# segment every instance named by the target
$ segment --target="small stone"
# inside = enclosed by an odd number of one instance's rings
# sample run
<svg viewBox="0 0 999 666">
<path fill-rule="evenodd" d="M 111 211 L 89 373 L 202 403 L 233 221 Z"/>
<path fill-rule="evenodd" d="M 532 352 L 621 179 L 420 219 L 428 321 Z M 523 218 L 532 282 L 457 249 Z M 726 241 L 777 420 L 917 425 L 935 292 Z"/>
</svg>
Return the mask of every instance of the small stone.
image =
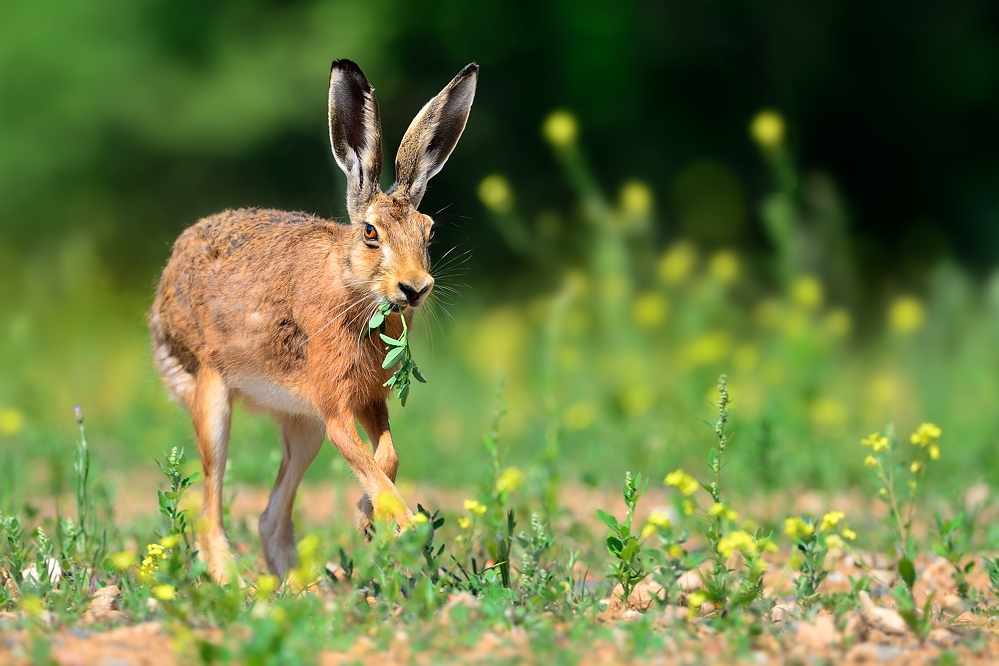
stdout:
<svg viewBox="0 0 999 666">
<path fill-rule="evenodd" d="M 863 606 L 863 616 L 869 627 L 890 635 L 903 635 L 907 633 L 908 628 L 903 618 L 896 611 L 876 606 L 866 591 L 861 591 L 859 595 Z"/>
</svg>

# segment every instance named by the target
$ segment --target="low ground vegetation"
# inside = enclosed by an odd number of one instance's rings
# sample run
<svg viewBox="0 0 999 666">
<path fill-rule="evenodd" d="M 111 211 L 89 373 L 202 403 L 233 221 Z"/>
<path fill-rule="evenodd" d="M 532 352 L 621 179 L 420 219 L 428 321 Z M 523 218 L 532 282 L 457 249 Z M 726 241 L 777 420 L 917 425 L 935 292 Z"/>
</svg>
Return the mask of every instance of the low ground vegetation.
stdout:
<svg viewBox="0 0 999 666">
<path fill-rule="evenodd" d="M 946 433 L 926 422 L 905 438 L 874 433 L 849 447 L 877 477 L 880 487 L 867 506 L 883 505 L 881 522 L 831 506 L 818 512 L 752 516 L 726 486 L 726 454 L 739 443 L 729 433 L 735 403 L 722 376 L 714 405 L 717 421 L 705 431 L 707 473 L 700 479 L 682 469 L 626 474 L 619 502 L 610 502 L 589 516 L 560 503 L 560 488 L 537 486 L 545 476 L 505 464 L 500 401 L 485 444 L 490 460 L 473 495 L 436 511 L 420 506 L 410 530 L 379 523 L 367 541 L 338 524 L 304 532 L 298 544 L 298 563 L 284 582 L 267 574 L 245 518 L 229 515 L 240 553 L 240 580 L 224 587 L 212 583 L 197 553 L 197 528 L 188 497 L 197 480 L 183 451 L 175 449 L 159 462 L 163 479 L 156 498 L 161 519 L 151 532 L 137 522 L 119 527 L 110 505 L 93 495 L 82 413 L 75 455 L 75 511 L 39 520 L 17 515 L 0 516 L 0 618 L 4 660 L 71 663 L 81 654 L 110 655 L 121 645 L 131 645 L 133 659 L 157 644 L 153 662 L 254 663 L 467 659 L 591 662 L 599 658 L 780 662 L 789 658 L 921 660 L 925 663 L 966 663 L 987 657 L 997 646 L 991 630 L 999 605 L 999 566 L 994 555 L 977 541 L 976 525 L 996 510 L 979 496 L 927 519 L 919 494 L 921 482 L 947 447 Z M 642 506 L 652 483 L 661 507 Z"/>
</svg>

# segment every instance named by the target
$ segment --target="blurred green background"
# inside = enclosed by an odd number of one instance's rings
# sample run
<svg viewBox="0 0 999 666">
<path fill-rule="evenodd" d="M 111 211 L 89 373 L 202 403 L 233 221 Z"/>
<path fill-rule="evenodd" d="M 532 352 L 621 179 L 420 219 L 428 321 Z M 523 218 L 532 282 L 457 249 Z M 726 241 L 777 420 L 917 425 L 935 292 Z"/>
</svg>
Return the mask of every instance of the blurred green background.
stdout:
<svg viewBox="0 0 999 666">
<path fill-rule="evenodd" d="M 190 423 L 160 387 L 151 365 L 143 319 L 174 237 L 196 219 L 228 207 L 267 206 L 345 219 L 344 182 L 328 151 L 326 78 L 332 58 L 355 59 L 377 89 L 389 157 L 415 112 L 469 60 L 482 66 L 476 101 L 465 136 L 421 204 L 439 222 L 433 255 L 443 257 L 438 302 L 420 323 L 417 357 L 432 382 L 392 411 L 404 479 L 468 484 L 467 470 L 485 455 L 480 443 L 500 377 L 508 413 L 503 429 L 516 461 L 567 480 L 601 484 L 628 469 L 656 475 L 682 465 L 694 470 L 711 441 L 706 401 L 720 372 L 729 374 L 735 409 L 731 468 L 744 491 L 785 487 L 844 488 L 865 479 L 859 438 L 893 421 L 902 434 L 928 419 L 944 427 L 941 485 L 960 487 L 978 479 L 998 485 L 999 273 L 999 7 L 993 2 L 722 1 L 622 2 L 227 1 L 6 0 L 0 12 L 0 483 L 22 495 L 59 489 L 69 464 L 74 404 L 82 404 L 101 469 L 143 467 L 173 445 L 194 446 Z M 266 420 L 238 415 L 230 455 L 236 479 L 270 483 L 279 457 L 276 433 Z M 329 446 L 309 478 L 343 478 Z"/>
</svg>

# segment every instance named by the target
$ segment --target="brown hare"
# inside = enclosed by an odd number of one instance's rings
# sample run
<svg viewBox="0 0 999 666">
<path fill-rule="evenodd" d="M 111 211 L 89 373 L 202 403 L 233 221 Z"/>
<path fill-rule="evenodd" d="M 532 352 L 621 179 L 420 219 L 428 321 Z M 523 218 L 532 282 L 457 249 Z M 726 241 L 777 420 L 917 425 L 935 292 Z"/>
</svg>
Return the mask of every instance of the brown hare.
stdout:
<svg viewBox="0 0 999 666">
<path fill-rule="evenodd" d="M 475 92 L 478 66 L 470 63 L 416 115 L 403 138 L 395 161 L 396 183 L 384 194 L 378 185 L 382 164 L 380 116 L 374 90 L 356 64 L 348 60 L 333 61 L 329 86 L 329 125 L 332 153 L 347 177 L 346 203 L 351 224 L 333 222 L 302 213 L 252 209 L 231 210 L 203 219 L 182 233 L 163 272 L 149 319 L 155 361 L 172 396 L 191 413 L 204 472 L 204 498 L 200 540 L 211 576 L 223 582 L 233 577 L 231 550 L 222 520 L 222 487 L 228 447 L 233 400 L 242 399 L 251 409 L 268 411 L 280 426 L 284 456 L 266 510 L 258 520 L 266 566 L 281 578 L 295 565 L 296 553 L 291 513 L 298 485 L 327 435 L 349 464 L 365 492 L 358 504 L 360 528 L 368 527 L 376 508 L 402 527 L 412 516 L 394 486 L 399 461 L 390 435 L 386 383 L 393 370 L 381 368 L 386 349 L 376 336 L 364 337 L 370 317 L 387 301 L 409 321 L 432 289 L 428 247 L 433 234 L 433 219 L 417 211 L 430 178 L 440 171 L 464 130 Z M 398 338 L 402 325 L 399 317 L 389 316 L 387 334 Z M 363 426 L 372 444 L 372 453 L 357 434 L 355 419 Z"/>
</svg>

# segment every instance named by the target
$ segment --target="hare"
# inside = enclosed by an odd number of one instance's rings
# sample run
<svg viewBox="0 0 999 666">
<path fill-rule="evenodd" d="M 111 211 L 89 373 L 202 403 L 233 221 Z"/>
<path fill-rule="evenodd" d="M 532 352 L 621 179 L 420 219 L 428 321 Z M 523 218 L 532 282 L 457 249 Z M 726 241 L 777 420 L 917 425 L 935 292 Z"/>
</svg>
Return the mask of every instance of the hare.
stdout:
<svg viewBox="0 0 999 666">
<path fill-rule="evenodd" d="M 233 578 L 233 561 L 222 518 L 222 487 L 230 434 L 232 403 L 239 398 L 251 409 L 268 412 L 280 426 L 283 457 L 267 507 L 258 524 L 267 568 L 281 579 L 295 565 L 296 554 L 291 512 L 299 483 L 327 436 L 347 461 L 365 493 L 357 504 L 359 528 L 366 529 L 376 513 L 404 527 L 412 516 L 394 485 L 399 462 L 390 432 L 385 383 L 393 370 L 381 368 L 386 350 L 377 337 L 364 337 L 369 319 L 385 301 L 410 321 L 433 287 L 428 246 L 434 234 L 433 219 L 417 210 L 430 178 L 440 171 L 464 130 L 476 88 L 478 65 L 470 63 L 414 117 L 395 156 L 396 183 L 384 194 L 378 184 L 382 163 L 380 116 L 373 89 L 357 65 L 347 59 L 332 62 L 329 86 L 329 130 L 333 156 L 347 177 L 346 200 L 350 224 L 328 221 L 308 214 L 256 209 L 231 210 L 202 219 L 180 235 L 161 277 L 149 319 L 155 362 L 170 393 L 191 415 L 205 475 L 200 541 L 210 575 L 220 582 Z M 398 316 L 387 317 L 387 334 L 398 338 L 402 324 Z M 355 418 L 365 430 L 374 450 L 370 452 L 356 430 Z"/>
</svg>

